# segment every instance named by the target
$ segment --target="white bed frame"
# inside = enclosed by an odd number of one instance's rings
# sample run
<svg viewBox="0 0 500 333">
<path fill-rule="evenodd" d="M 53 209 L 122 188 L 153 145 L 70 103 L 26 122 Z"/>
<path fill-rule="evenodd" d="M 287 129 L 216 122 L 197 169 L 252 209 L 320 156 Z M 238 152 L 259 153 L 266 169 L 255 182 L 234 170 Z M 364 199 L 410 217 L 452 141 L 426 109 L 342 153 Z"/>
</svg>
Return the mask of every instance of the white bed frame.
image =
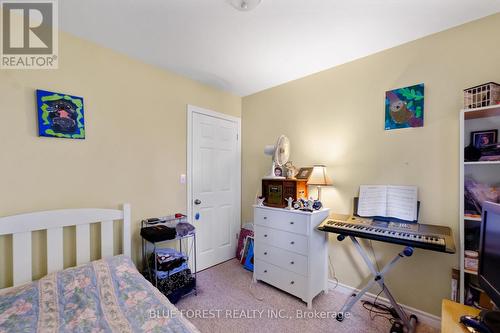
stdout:
<svg viewBox="0 0 500 333">
<path fill-rule="evenodd" d="M 13 285 L 15 286 L 32 281 L 32 248 L 31 231 L 47 230 L 47 274 L 63 269 L 63 227 L 76 226 L 76 265 L 84 264 L 90 261 L 90 224 L 101 222 L 101 258 L 113 255 L 114 244 L 113 229 L 113 220 L 123 220 L 122 236 L 123 255 L 131 256 L 131 236 L 130 225 L 131 213 L 129 204 L 124 204 L 122 210 L 102 209 L 71 209 L 37 212 L 4 217 L 0 217 L 0 235 L 12 235 L 13 241 Z"/>
</svg>

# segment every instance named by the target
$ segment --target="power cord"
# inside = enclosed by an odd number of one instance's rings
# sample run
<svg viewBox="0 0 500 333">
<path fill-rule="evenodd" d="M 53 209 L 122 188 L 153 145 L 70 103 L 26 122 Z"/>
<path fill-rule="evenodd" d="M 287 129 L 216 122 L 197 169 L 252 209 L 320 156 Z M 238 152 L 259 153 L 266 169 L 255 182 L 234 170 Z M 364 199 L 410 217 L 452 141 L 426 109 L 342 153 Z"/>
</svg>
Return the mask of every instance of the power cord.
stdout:
<svg viewBox="0 0 500 333">
<path fill-rule="evenodd" d="M 253 297 L 257 300 L 259 301 L 263 301 L 264 299 L 264 297 L 259 297 L 261 296 L 256 295 L 252 287 L 257 284 L 252 280 L 250 283 L 249 287 L 249 291 L 252 296 Z"/>
<path fill-rule="evenodd" d="M 371 320 L 373 320 L 378 317 L 388 320 L 391 325 L 390 333 L 403 333 L 404 329 L 401 321 L 398 314 L 393 308 L 383 304 L 378 303 L 378 299 L 381 293 L 385 290 L 385 286 L 377 295 L 374 301 L 372 302 L 364 300 L 361 302 L 364 308 L 369 311 L 369 316 Z"/>
<path fill-rule="evenodd" d="M 328 259 L 329 265 L 330 275 L 335 282 L 335 286 L 332 288 L 330 288 L 328 289 L 333 290 L 337 288 L 339 284 L 339 281 L 336 275 L 336 272 L 332 263 L 330 255 L 328 255 Z"/>
<path fill-rule="evenodd" d="M 373 302 L 366 300 L 362 300 L 362 304 L 365 309 L 369 311 L 369 315 L 372 320 L 379 316 L 383 317 L 387 319 L 394 320 L 400 319 L 395 309 L 384 304 L 378 303 L 378 299 L 384 290 L 385 290 L 385 286 L 377 295 Z"/>
</svg>

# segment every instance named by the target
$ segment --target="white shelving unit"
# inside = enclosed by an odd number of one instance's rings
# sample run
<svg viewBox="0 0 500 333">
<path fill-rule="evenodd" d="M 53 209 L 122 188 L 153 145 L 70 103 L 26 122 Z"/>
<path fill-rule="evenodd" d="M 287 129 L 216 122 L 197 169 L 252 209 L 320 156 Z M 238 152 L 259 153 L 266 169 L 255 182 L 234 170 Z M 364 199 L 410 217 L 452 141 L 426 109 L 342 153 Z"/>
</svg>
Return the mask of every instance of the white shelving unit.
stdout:
<svg viewBox="0 0 500 333">
<path fill-rule="evenodd" d="M 498 129 L 500 133 L 500 105 L 495 105 L 486 107 L 474 109 L 463 109 L 460 113 L 460 216 L 460 302 L 464 304 L 465 294 L 465 282 L 476 277 L 478 272 L 466 270 L 464 266 L 465 237 L 465 233 L 468 228 L 478 227 L 481 219 L 476 217 L 466 217 L 464 209 L 464 181 L 466 176 L 471 175 L 479 182 L 491 184 L 500 183 L 500 161 L 488 161 L 464 162 L 464 148 L 468 146 L 470 142 L 470 133 L 474 131 Z"/>
</svg>

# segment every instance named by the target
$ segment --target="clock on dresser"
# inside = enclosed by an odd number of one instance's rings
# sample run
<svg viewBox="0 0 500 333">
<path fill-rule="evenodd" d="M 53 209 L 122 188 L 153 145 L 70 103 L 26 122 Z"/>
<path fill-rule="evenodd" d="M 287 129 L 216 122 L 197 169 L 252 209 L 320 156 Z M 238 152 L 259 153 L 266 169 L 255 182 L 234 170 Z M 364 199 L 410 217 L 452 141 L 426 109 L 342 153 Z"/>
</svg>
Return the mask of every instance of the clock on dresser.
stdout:
<svg viewBox="0 0 500 333">
<path fill-rule="evenodd" d="M 322 291 L 328 292 L 328 235 L 315 229 L 329 214 L 329 209 L 325 208 L 314 212 L 309 212 L 262 206 L 254 206 L 254 281 L 260 280 L 302 299 L 311 309 L 313 298 Z"/>
</svg>

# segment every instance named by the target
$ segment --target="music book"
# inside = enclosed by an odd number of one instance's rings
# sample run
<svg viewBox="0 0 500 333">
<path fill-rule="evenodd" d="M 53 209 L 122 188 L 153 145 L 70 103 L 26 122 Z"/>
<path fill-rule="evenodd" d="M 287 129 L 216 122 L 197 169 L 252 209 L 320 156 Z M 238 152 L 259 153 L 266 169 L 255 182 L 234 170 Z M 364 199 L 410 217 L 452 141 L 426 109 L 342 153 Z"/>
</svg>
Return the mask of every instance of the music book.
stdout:
<svg viewBox="0 0 500 333">
<path fill-rule="evenodd" d="M 408 221 L 416 221 L 418 211 L 418 188 L 414 186 L 373 185 L 361 185 L 360 190 L 358 209 L 358 215 L 364 217 L 372 217 L 376 216 L 385 217 L 390 217 Z"/>
</svg>

